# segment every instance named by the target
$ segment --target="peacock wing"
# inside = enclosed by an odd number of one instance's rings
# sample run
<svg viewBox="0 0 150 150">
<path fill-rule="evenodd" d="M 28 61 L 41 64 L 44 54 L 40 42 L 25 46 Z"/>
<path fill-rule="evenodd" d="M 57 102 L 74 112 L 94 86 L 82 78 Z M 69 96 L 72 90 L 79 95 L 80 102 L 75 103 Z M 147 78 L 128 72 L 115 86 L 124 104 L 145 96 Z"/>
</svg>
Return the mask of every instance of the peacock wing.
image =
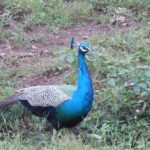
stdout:
<svg viewBox="0 0 150 150">
<path fill-rule="evenodd" d="M 47 107 L 48 106 L 56 107 L 60 104 L 70 99 L 71 97 L 64 92 L 65 91 L 61 90 L 62 89 L 57 87 L 59 86 L 52 85 L 49 85 L 45 86 L 35 86 L 27 88 L 24 88 L 17 91 L 17 96 L 16 94 L 17 99 L 22 100 L 27 100 L 30 105 L 33 106 Z"/>
</svg>

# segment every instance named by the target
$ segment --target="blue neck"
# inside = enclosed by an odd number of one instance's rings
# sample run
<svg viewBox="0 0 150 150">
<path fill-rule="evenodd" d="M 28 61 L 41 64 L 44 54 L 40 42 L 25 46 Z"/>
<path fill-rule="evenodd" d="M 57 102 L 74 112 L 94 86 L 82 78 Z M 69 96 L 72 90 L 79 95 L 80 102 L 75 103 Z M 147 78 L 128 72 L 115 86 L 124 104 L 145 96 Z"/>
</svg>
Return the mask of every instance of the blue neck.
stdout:
<svg viewBox="0 0 150 150">
<path fill-rule="evenodd" d="M 79 91 L 81 87 L 84 86 L 84 82 L 87 82 L 87 84 L 91 84 L 91 80 L 90 76 L 86 62 L 85 55 L 84 55 L 80 53 L 78 53 L 78 66 L 79 64 L 78 69 L 79 69 L 78 72 L 78 85 L 77 86 L 79 89 Z"/>
<path fill-rule="evenodd" d="M 79 97 L 82 98 L 78 100 L 80 101 L 84 101 L 85 103 L 87 102 L 91 104 L 92 104 L 93 98 L 93 90 L 92 81 L 89 73 L 88 68 L 86 63 L 85 54 L 83 54 L 79 52 L 78 53 L 78 66 L 79 64 L 78 70 L 79 68 L 78 72 L 78 76 L 77 91 L 75 92 L 78 96 L 79 99 Z"/>
<path fill-rule="evenodd" d="M 57 107 L 57 117 L 61 120 L 68 120 L 73 118 L 80 117 L 82 118 L 86 116 L 90 110 L 92 106 L 92 103 L 94 96 L 93 88 L 92 83 L 88 69 L 86 63 L 85 55 L 79 52 L 78 53 L 78 65 L 79 63 L 78 72 L 78 78 L 77 89 L 75 90 L 71 99 L 63 103 Z"/>
</svg>

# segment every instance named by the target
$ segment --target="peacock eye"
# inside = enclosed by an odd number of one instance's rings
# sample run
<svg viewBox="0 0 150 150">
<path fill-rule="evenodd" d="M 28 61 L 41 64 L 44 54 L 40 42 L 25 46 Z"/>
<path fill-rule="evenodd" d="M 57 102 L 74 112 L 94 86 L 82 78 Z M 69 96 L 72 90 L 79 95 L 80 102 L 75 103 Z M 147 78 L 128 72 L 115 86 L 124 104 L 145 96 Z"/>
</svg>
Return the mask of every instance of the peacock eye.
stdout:
<svg viewBox="0 0 150 150">
<path fill-rule="evenodd" d="M 81 51 L 83 52 L 87 52 L 88 50 L 88 48 L 81 46 L 80 47 Z"/>
</svg>

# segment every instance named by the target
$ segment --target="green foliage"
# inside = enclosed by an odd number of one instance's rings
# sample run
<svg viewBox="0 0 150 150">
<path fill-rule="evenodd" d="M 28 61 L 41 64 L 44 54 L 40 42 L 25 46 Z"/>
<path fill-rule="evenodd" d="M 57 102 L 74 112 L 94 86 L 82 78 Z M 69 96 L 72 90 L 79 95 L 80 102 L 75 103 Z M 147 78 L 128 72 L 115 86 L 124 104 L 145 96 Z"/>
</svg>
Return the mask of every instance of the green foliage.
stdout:
<svg viewBox="0 0 150 150">
<path fill-rule="evenodd" d="M 21 68 L 18 68 L 20 69 L 14 67 L 12 70 L 8 69 L 5 67 L 1 67 L 0 72 L 0 99 L 2 99 L 6 97 L 8 97 L 14 94 L 15 90 L 15 88 L 14 90 L 15 86 L 20 80 L 23 76 L 27 74 L 28 70 L 28 69 L 22 66 Z"/>
<path fill-rule="evenodd" d="M 71 21 L 73 23 L 78 23 L 86 21 L 89 19 L 90 19 L 90 17 L 92 14 L 92 7 L 93 9 L 92 5 L 85 1 L 86 2 L 78 1 L 80 2 L 76 1 L 78 2 L 75 1 L 75 2 L 69 5 L 69 9 Z"/>
<path fill-rule="evenodd" d="M 65 137 L 64 135 L 64 139 L 58 139 L 58 143 L 57 144 L 53 144 L 49 141 L 51 141 L 51 137 L 49 133 L 38 132 L 34 131 L 35 134 L 34 135 L 29 133 L 28 132 L 28 138 L 23 138 L 25 133 L 22 133 L 12 134 L 12 137 L 7 136 L 6 138 L 5 136 L 5 140 L 1 141 L 0 142 L 0 146 L 3 147 L 3 150 L 7 150 L 11 148 L 16 150 L 20 150 L 20 148 L 24 150 L 38 150 L 36 149 L 45 150 L 51 149 L 54 150 L 63 150 L 61 149 L 69 150 L 76 149 L 81 150 L 92 149 L 89 145 L 85 145 L 82 143 L 82 139 L 80 138 L 76 139 L 72 134 L 72 138 L 68 133 Z M 29 137 L 33 137 L 31 138 L 29 138 Z"/>
<path fill-rule="evenodd" d="M 139 8 L 146 9 L 144 10 L 148 11 L 149 5 L 149 0 L 142 0 L 144 1 L 136 0 L 105 0 L 101 1 L 97 0 L 88 0 L 94 7 L 96 10 L 101 11 L 105 9 L 106 8 L 113 7 L 117 7 L 115 6 L 119 7 L 123 7 L 132 8 L 130 9 L 137 7 L 137 11 L 140 11 Z"/>
<path fill-rule="evenodd" d="M 30 149 L 65 149 L 69 150 L 74 149 L 79 149 L 110 150 L 108 149 L 123 150 L 127 149 L 130 150 L 139 149 L 148 150 L 150 146 L 150 134 L 149 130 L 150 124 L 150 74 L 150 39 L 150 30 L 148 25 L 145 27 L 138 26 L 135 30 L 129 30 L 114 32 L 110 34 L 102 34 L 90 39 L 92 44 L 97 49 L 87 56 L 88 62 L 94 85 L 95 93 L 95 99 L 92 111 L 75 131 L 76 135 L 72 135 L 68 130 L 61 130 L 58 139 L 58 145 L 51 144 L 51 133 L 43 131 L 43 124 L 44 120 L 34 117 L 29 118 L 29 124 L 27 127 L 21 126 L 23 109 L 20 107 L 14 107 L 7 113 L 0 114 L 0 128 L 11 129 L 8 132 L 0 133 L 0 146 L 4 149 L 21 149 L 25 150 Z M 95 18 L 100 23 L 114 23 L 117 16 L 123 16 L 128 19 L 139 21 L 149 21 L 149 10 L 150 6 L 149 0 L 106 0 L 102 1 L 98 0 L 76 0 L 70 1 L 56 0 L 52 0 L 46 3 L 41 0 L 33 1 L 25 0 L 0 0 L 0 9 L 1 13 L 0 28 L 0 41 L 4 41 L 6 38 L 16 45 L 23 48 L 30 45 L 32 41 L 41 41 L 43 37 L 40 32 L 37 37 L 28 37 L 30 36 L 23 30 L 33 25 L 45 25 L 51 28 L 64 27 L 76 23 L 80 23 Z M 55 51 L 54 56 L 57 60 L 52 57 L 48 58 L 32 58 L 27 59 L 25 66 L 17 67 L 21 60 L 15 57 L 9 62 L 0 60 L 0 74 L 0 99 L 11 96 L 14 92 L 16 87 L 29 70 L 32 75 L 39 76 L 43 75 L 47 79 L 60 74 L 62 79 L 67 83 L 71 84 L 75 84 L 77 76 L 77 68 L 76 51 L 73 52 L 68 49 Z M 6 30 L 4 25 L 12 25 L 14 30 Z M 7 69 L 9 63 L 11 70 Z"/>
<path fill-rule="evenodd" d="M 23 128 L 24 122 L 23 123 L 24 119 L 23 121 L 24 117 L 27 121 L 27 118 L 31 120 L 31 112 L 30 112 L 24 107 L 20 104 L 16 105 L 13 106 L 5 112 L 1 112 L 0 115 L 0 132 L 4 131 L 5 132 L 9 131 L 10 130 L 16 131 L 21 128 Z"/>
<path fill-rule="evenodd" d="M 18 21 L 24 21 L 25 18 L 26 20 L 25 24 L 26 23 L 31 24 L 29 23 L 40 24 L 46 24 L 58 26 L 64 26 L 68 24 L 69 14 L 66 10 L 66 8 L 62 0 L 53 0 L 46 3 L 45 2 L 40 0 L 36 1 L 30 1 L 30 2 L 27 0 L 12 0 L 14 1 L 7 0 L 5 8 L 4 7 L 3 19 L 7 20 L 7 21 L 11 19 L 11 18 Z"/>
<path fill-rule="evenodd" d="M 94 16 L 95 16 L 96 16 L 96 20 L 101 23 L 102 22 L 112 22 L 115 18 L 113 17 L 118 16 L 124 16 L 131 19 L 136 20 L 149 20 L 149 0 L 140 1 L 140 0 L 107 0 L 101 1 L 97 0 L 93 0 L 83 1 L 85 0 L 74 1 L 70 3 L 67 3 L 62 0 L 53 0 L 46 2 L 45 2 L 41 0 L 34 1 L 22 0 L 7 0 L 1 4 L 2 9 L 3 7 L 2 20 L 4 22 L 11 22 L 12 18 L 14 20 L 21 21 L 25 23 L 25 25 L 30 26 L 30 24 L 43 24 L 51 26 L 60 27 L 68 26 L 68 25 L 89 20 L 90 19 L 94 19 Z M 97 15 L 97 10 L 100 14 L 98 13 Z M 94 11 L 96 14 L 94 15 Z"/>
<path fill-rule="evenodd" d="M 149 144 L 149 137 L 150 133 L 148 132 L 150 124 L 149 120 L 150 112 L 150 66 L 149 42 L 148 38 L 149 32 L 149 28 L 142 28 L 137 31 L 129 30 L 127 33 L 110 36 L 101 35 L 96 38 L 90 40 L 97 48 L 92 53 L 88 59 L 93 81 L 95 90 L 95 101 L 93 107 L 92 113 L 85 119 L 81 126 L 83 128 L 87 143 L 89 140 L 97 147 L 106 143 L 114 146 L 117 145 L 117 148 L 123 149 L 142 148 L 140 149 L 148 148 Z M 71 75 L 66 77 L 70 84 L 71 83 L 76 80 L 71 78 L 73 74 L 74 76 L 75 70 Z M 76 62 L 72 62 L 71 65 L 76 65 Z M 144 141 L 146 142 L 144 145 Z"/>
<path fill-rule="evenodd" d="M 49 1 L 45 6 L 44 11 L 46 15 L 45 17 L 46 21 L 50 23 L 51 25 L 55 25 L 59 27 L 59 26 L 63 25 L 64 26 L 68 25 L 69 21 L 69 14 L 66 10 L 66 6 L 64 5 L 63 0 L 51 0 L 53 1 Z"/>
<path fill-rule="evenodd" d="M 92 4 L 95 11 L 100 12 L 102 15 L 96 17 L 98 22 L 100 23 L 103 22 L 112 22 L 112 19 L 116 16 L 127 16 L 125 17 L 129 18 L 133 20 L 148 21 L 149 21 L 150 17 L 149 19 L 150 13 L 149 15 L 150 1 L 148 0 L 114 0 L 102 0 L 104 1 L 96 0 L 88 0 L 88 2 Z"/>
<path fill-rule="evenodd" d="M 150 105 L 149 100 L 150 96 L 149 92 L 150 88 L 150 80 L 149 73 L 150 67 L 149 69 L 150 62 L 148 61 L 149 57 L 149 52 L 148 52 L 144 49 L 140 50 L 137 51 L 139 52 L 130 56 L 126 54 L 124 56 L 117 60 L 106 56 L 98 56 L 94 54 L 94 60 L 96 60 L 95 64 L 93 64 L 94 70 L 96 70 L 97 74 L 92 78 L 94 78 L 94 82 L 101 85 L 102 86 L 99 90 L 99 85 L 96 85 L 97 90 L 96 93 L 97 99 L 98 104 L 96 106 L 98 105 L 100 109 L 105 115 L 105 121 L 107 117 L 106 113 L 107 114 L 109 114 L 107 119 L 110 123 L 114 121 L 114 123 L 120 120 L 122 123 L 125 122 L 130 122 L 134 121 L 135 117 L 145 117 L 146 120 L 149 115 L 150 115 L 148 110 Z M 98 59 L 102 61 L 99 61 L 99 67 L 97 64 Z M 100 116 L 96 116 L 99 118 L 102 117 L 100 112 Z M 136 109 L 140 110 L 136 113 Z M 102 72 L 102 73 L 101 77 L 99 74 Z M 141 63 L 142 60 L 142 65 Z"/>
<path fill-rule="evenodd" d="M 1 43 L 4 39 L 5 37 L 5 35 L 6 34 L 3 28 L 3 25 L 0 24 L 0 41 Z"/>
<path fill-rule="evenodd" d="M 13 80 L 7 80 L 10 79 L 9 72 L 7 69 L 3 68 L 1 68 L 0 71 L 0 94 L 2 99 L 2 96 L 7 96 L 11 95 L 14 91 L 13 87 L 12 89 L 11 87 L 15 84 Z"/>
<path fill-rule="evenodd" d="M 99 46 L 105 54 L 109 55 L 110 57 L 120 55 L 120 53 L 128 52 L 132 53 L 140 49 L 143 49 L 143 46 L 148 52 L 150 43 L 149 40 L 149 34 L 150 30 L 149 27 L 142 27 L 141 29 L 137 30 L 137 31 L 132 29 L 127 32 L 123 32 L 115 33 L 112 38 L 112 36 L 104 35 L 95 37 L 97 38 L 92 38 L 91 41 L 95 46 Z"/>
<path fill-rule="evenodd" d="M 123 22 L 129 26 L 128 22 L 139 21 L 149 22 L 149 15 L 150 17 L 149 10 L 149 0 L 140 1 L 132 0 L 106 0 L 102 1 L 98 0 L 87 0 L 89 1 L 81 0 L 76 0 L 71 2 L 60 0 L 53 0 L 46 2 L 42 0 L 33 1 L 23 0 L 6 0 L 1 2 L 0 6 L 1 10 L 0 17 L 1 17 L 0 24 L 0 41 L 4 41 L 6 39 L 11 39 L 14 43 L 15 46 L 23 46 L 28 49 L 31 45 L 32 39 L 28 38 L 25 31 L 32 28 L 32 26 L 42 25 L 46 26 L 46 28 L 51 30 L 55 30 L 60 27 L 66 27 L 71 25 L 78 24 L 92 20 L 96 20 L 97 23 L 109 23 L 118 25 L 120 20 L 118 21 L 119 17 L 124 17 Z M 11 30 L 6 30 L 4 27 L 5 25 L 14 29 L 11 34 Z"/>
<path fill-rule="evenodd" d="M 22 49 L 25 49 L 30 47 L 31 46 L 30 43 L 31 39 L 29 39 L 29 38 L 25 32 L 22 31 L 24 30 L 20 27 L 21 28 L 18 28 L 12 32 L 11 32 L 9 36 L 10 36 L 10 39 L 13 43 L 15 47 L 22 47 Z"/>
<path fill-rule="evenodd" d="M 89 118 L 87 118 L 87 122 L 84 124 L 84 128 L 87 127 L 91 131 L 96 133 L 94 134 L 99 135 L 97 140 L 100 141 L 120 145 L 125 142 L 127 142 L 124 148 L 129 148 L 138 147 L 143 148 L 148 147 L 149 142 L 142 146 L 138 143 L 142 140 L 148 141 L 150 132 L 148 132 L 150 124 L 149 120 L 150 112 L 150 73 L 150 56 L 148 47 L 149 43 L 145 44 L 145 48 L 143 43 L 146 39 L 140 41 L 141 46 L 139 46 L 134 43 L 137 46 L 134 46 L 132 53 L 116 51 L 116 44 L 118 45 L 117 40 L 112 46 L 109 42 L 115 38 L 110 36 L 107 40 L 107 44 L 99 38 L 96 43 L 104 44 L 99 47 L 99 51 L 95 51 L 89 59 L 91 67 L 95 89 L 95 101 L 94 108 Z M 136 32 L 130 32 L 126 34 L 132 33 L 133 41 L 136 41 Z M 116 53 L 113 58 L 110 54 L 111 50 L 115 51 Z M 106 132 L 103 137 L 102 130 L 106 125 Z M 125 41 L 126 45 L 130 45 L 131 47 L 130 41 Z M 118 47 L 125 50 L 124 44 Z M 124 41 L 124 37 L 120 37 L 120 41 Z M 143 29 L 143 34 L 145 33 Z"/>
</svg>

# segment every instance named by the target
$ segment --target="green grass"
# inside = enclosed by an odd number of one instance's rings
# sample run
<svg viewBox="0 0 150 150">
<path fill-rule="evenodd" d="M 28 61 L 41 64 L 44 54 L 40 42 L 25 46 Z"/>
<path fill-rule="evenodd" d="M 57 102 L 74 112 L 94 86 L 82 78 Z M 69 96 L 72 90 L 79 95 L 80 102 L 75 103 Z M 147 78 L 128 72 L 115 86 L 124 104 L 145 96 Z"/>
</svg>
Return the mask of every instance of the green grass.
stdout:
<svg viewBox="0 0 150 150">
<path fill-rule="evenodd" d="M 135 21 L 139 24 L 138 27 L 123 31 L 118 30 L 120 24 L 116 24 L 116 31 L 107 34 L 103 33 L 95 37 L 90 37 L 90 43 L 94 48 L 93 52 L 89 53 L 87 57 L 90 71 L 92 76 L 95 92 L 95 99 L 92 110 L 83 122 L 79 126 L 72 130 L 65 129 L 61 130 L 57 145 L 51 143 L 52 133 L 43 131 L 44 120 L 34 116 L 29 118 L 30 120 L 27 129 L 20 118 L 22 113 L 17 109 L 12 109 L 6 119 L 1 116 L 2 120 L 0 127 L 8 129 L 7 132 L 0 132 L 0 147 L 4 150 L 14 149 L 23 150 L 37 149 L 44 150 L 50 149 L 55 150 L 68 150 L 77 149 L 82 150 L 86 149 L 97 150 L 108 150 L 112 149 L 119 150 L 132 150 L 137 149 L 144 150 L 148 150 L 150 146 L 150 124 L 149 120 L 150 112 L 150 49 L 150 29 L 148 24 L 149 20 L 149 0 L 145 0 L 141 1 L 137 0 L 106 0 L 102 1 L 96 0 L 80 1 L 82 0 L 65 3 L 61 0 L 52 0 L 45 4 L 43 1 L 35 1 L 21 0 L 8 0 L 0 1 L 0 7 L 4 8 L 0 22 L 0 42 L 4 42 L 6 39 L 11 41 L 15 47 L 19 47 L 25 51 L 32 46 L 32 41 L 39 42 L 43 41 L 45 37 L 40 33 L 34 37 L 29 36 L 26 29 L 32 26 L 37 27 L 43 26 L 46 28 L 57 30 L 57 28 L 70 26 L 75 24 L 79 25 L 90 20 L 96 20 L 100 23 L 106 23 L 113 24 L 115 19 L 114 16 L 125 16 L 127 19 Z M 15 91 L 18 85 L 22 83 L 24 78 L 30 78 L 43 75 L 48 75 L 47 79 L 57 75 L 61 80 L 72 85 L 76 83 L 76 69 L 77 65 L 76 56 L 76 51 L 71 51 L 67 47 L 61 50 L 47 50 L 52 52 L 54 56 L 48 57 L 35 57 L 20 59 L 17 57 L 0 59 L 0 99 L 11 96 Z M 10 24 L 14 27 L 9 30 L 4 29 L 6 24 Z M 15 114 L 15 119 L 11 116 L 12 112 Z"/>
<path fill-rule="evenodd" d="M 150 1 L 148 0 L 113 0 L 106 0 L 102 1 L 96 0 L 88 0 L 88 2 L 92 4 L 94 9 L 97 13 L 100 13 L 98 17 L 96 17 L 98 22 L 114 22 L 118 16 L 122 16 L 126 17 L 126 18 L 131 20 L 145 22 L 149 21 L 149 15 Z"/>
<path fill-rule="evenodd" d="M 136 0 L 127 0 L 129 1 L 121 0 L 106 0 L 102 1 L 96 0 L 80 0 L 66 3 L 62 0 L 52 0 L 45 3 L 44 1 L 40 0 L 35 1 L 21 0 L 6 0 L 1 2 L 0 7 L 2 10 L 0 24 L 0 41 L 4 41 L 8 39 L 12 42 L 15 47 L 22 47 L 25 49 L 31 48 L 32 43 L 33 39 L 28 36 L 26 31 L 30 30 L 34 27 L 41 26 L 48 29 L 50 31 L 54 31 L 58 29 L 58 28 L 67 27 L 74 25 L 80 25 L 89 21 L 95 21 L 98 23 L 109 23 L 115 25 L 119 25 L 125 24 L 129 25 L 133 23 L 142 23 L 147 24 L 150 20 L 149 15 L 150 17 L 149 10 L 150 6 L 149 0 L 142 0 L 144 1 Z M 4 30 L 4 25 L 9 25 L 14 28 L 11 30 Z M 125 19 L 123 21 L 119 20 L 118 17 L 122 17 Z"/>
<path fill-rule="evenodd" d="M 150 54 L 149 45 L 150 47 L 149 38 L 149 27 L 144 27 L 137 30 L 130 30 L 124 33 L 117 34 L 113 35 L 101 35 L 93 39 L 92 37 L 91 42 L 97 47 L 88 58 L 91 72 L 94 83 L 95 91 L 95 101 L 92 112 L 85 120 L 80 127 L 87 130 L 83 131 L 86 136 L 86 141 L 90 141 L 94 145 L 97 147 L 102 146 L 100 145 L 107 146 L 105 145 L 113 146 L 119 149 L 132 149 L 136 148 L 143 149 L 148 149 L 150 142 L 149 143 L 150 137 L 149 128 L 150 124 L 149 120 L 150 112 L 150 104 L 149 100 L 150 96 Z M 74 75 L 74 71 L 68 80 L 68 76 L 67 78 L 68 81 L 73 80 L 72 77 Z"/>
<path fill-rule="evenodd" d="M 62 138 L 64 139 L 59 139 L 58 145 L 51 144 L 51 142 L 50 135 L 46 133 L 40 133 L 36 134 L 36 138 L 35 135 L 30 135 L 28 136 L 32 136 L 32 140 L 29 138 L 23 139 L 22 135 L 20 134 L 14 134 L 13 137 L 14 138 L 6 137 L 7 140 L 0 142 L 0 146 L 3 147 L 3 150 L 7 150 L 11 148 L 11 149 L 20 150 L 20 149 L 27 150 L 38 150 L 36 149 L 45 150 L 51 149 L 54 150 L 61 150 L 63 149 L 68 150 L 77 149 L 82 150 L 86 150 L 87 148 L 91 149 L 92 148 L 88 145 L 83 145 L 82 143 L 82 139 L 80 138 L 76 139 L 74 136 L 70 137 L 67 136 L 67 135 Z M 5 142 L 6 141 L 8 142 Z"/>
</svg>

